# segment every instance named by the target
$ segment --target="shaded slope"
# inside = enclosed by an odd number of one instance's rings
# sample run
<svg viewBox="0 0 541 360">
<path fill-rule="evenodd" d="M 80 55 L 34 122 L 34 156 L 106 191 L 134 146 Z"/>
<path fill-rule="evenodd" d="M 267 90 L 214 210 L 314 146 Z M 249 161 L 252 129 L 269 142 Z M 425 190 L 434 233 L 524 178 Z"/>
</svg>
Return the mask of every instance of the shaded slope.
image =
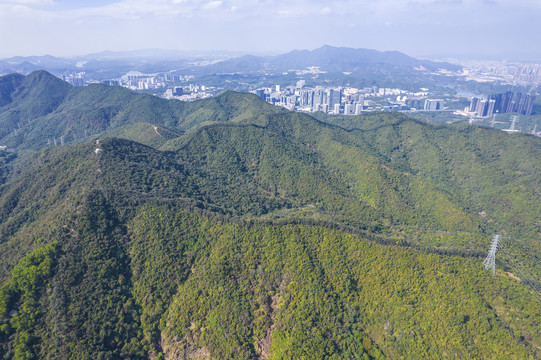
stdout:
<svg viewBox="0 0 541 360">
<path fill-rule="evenodd" d="M 31 73 L 26 78 L 19 75 L 7 75 L 0 78 L 0 87 L 2 90 L 2 101 L 0 104 L 0 137 L 4 138 L 9 135 L 17 140 L 24 135 L 18 132 L 23 127 L 31 123 L 36 119 L 49 113 L 58 107 L 69 92 L 70 85 L 43 71 Z"/>
<path fill-rule="evenodd" d="M 0 106 L 4 106 L 12 102 L 13 100 L 15 90 L 19 87 L 24 80 L 24 76 L 17 74 L 12 74 L 1 78 L 0 85 Z"/>
</svg>

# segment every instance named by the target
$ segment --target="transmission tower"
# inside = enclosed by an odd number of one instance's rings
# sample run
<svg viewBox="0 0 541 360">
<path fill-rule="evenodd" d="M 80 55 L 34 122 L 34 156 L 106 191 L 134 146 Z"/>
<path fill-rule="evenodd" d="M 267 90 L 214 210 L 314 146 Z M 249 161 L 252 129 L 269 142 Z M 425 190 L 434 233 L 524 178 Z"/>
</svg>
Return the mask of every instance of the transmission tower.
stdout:
<svg viewBox="0 0 541 360">
<path fill-rule="evenodd" d="M 498 243 L 500 239 L 501 235 L 494 235 L 489 250 L 489 252 L 483 263 L 483 264 L 487 270 L 491 270 L 494 275 L 495 273 L 495 265 L 496 253 L 498 249 Z"/>
<path fill-rule="evenodd" d="M 519 116 L 515 115 L 511 117 L 511 125 L 509 130 L 514 131 L 516 130 L 515 125 L 516 127 L 516 122 L 518 121 L 518 117 Z"/>
<path fill-rule="evenodd" d="M 492 118 L 490 123 L 491 127 L 494 127 L 496 122 L 496 114 L 493 114 Z"/>
</svg>

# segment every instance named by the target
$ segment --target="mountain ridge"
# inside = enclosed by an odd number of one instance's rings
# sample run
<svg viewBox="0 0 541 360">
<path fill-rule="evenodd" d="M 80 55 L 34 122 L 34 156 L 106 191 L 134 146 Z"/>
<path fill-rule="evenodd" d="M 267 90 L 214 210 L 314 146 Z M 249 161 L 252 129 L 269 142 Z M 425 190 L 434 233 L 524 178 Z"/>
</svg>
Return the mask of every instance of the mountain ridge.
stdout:
<svg viewBox="0 0 541 360">
<path fill-rule="evenodd" d="M 539 228 L 541 192 L 540 139 L 469 126 L 433 126 L 401 114 L 381 113 L 353 117 L 348 121 L 290 112 L 265 103 L 255 95 L 227 92 L 216 98 L 182 105 L 103 85 L 80 89 L 61 86 L 60 94 L 47 95 L 47 84 L 56 80 L 38 72 L 25 81 L 34 84 L 11 97 L 13 103 L 0 107 L 0 118 L 28 102 L 61 105 L 44 107 L 46 115 L 33 120 L 45 134 L 62 134 L 59 130 L 96 123 L 100 130 L 62 146 L 27 143 L 31 137 L 23 137 L 12 153 L 18 157 L 1 165 L 8 169 L 6 180 L 0 187 L 0 266 L 0 356 L 7 358 L 40 358 L 166 359 L 213 358 L 228 359 L 343 358 L 376 359 L 449 357 L 535 359 L 541 356 L 539 284 Z M 506 230 L 501 253 L 494 276 L 482 266 L 482 258 L 495 231 Z M 514 266 L 517 261 L 532 277 L 528 278 Z"/>
<path fill-rule="evenodd" d="M 261 115 L 244 112 L 256 109 L 260 114 L 282 112 L 279 108 L 260 102 L 254 103 L 256 95 L 248 95 L 241 97 L 232 92 L 225 92 L 219 97 L 188 103 L 172 100 L 161 99 L 147 94 L 140 94 L 121 87 L 108 86 L 101 84 L 93 84 L 87 87 L 74 87 L 44 71 L 39 71 L 22 78 L 17 75 L 0 77 L 0 89 L 5 88 L 3 99 L 11 99 L 15 91 L 23 99 L 15 103 L 4 100 L 5 104 L 0 106 L 0 126 L 4 130 L 0 132 L 0 141 L 10 148 L 18 149 L 19 147 L 37 149 L 56 139 L 59 143 L 61 137 L 67 142 L 79 141 L 90 136 L 98 136 L 104 131 L 137 122 L 146 122 L 158 125 L 173 127 L 185 131 L 203 122 L 222 121 L 239 121 L 252 115 L 256 117 Z M 17 88 L 9 87 L 10 79 L 14 76 L 18 79 L 23 79 Z M 38 86 L 32 85 L 36 81 Z"/>
<path fill-rule="evenodd" d="M 263 57 L 251 55 L 246 55 L 241 57 L 223 61 L 206 67 L 200 70 L 205 73 L 217 72 L 228 73 L 247 73 L 257 71 L 268 71 L 282 72 L 292 70 L 299 70 L 314 66 L 324 71 L 339 72 L 358 72 L 364 74 L 369 69 L 377 69 L 379 65 L 384 66 L 392 66 L 403 69 L 412 69 L 420 66 L 434 71 L 443 68 L 451 70 L 459 70 L 460 66 L 444 63 L 439 63 L 426 60 L 419 60 L 397 51 L 388 51 L 382 52 L 375 50 L 359 48 L 336 47 L 326 45 L 313 50 L 294 50 L 284 54 Z"/>
<path fill-rule="evenodd" d="M 200 75 L 210 75 L 218 73 L 256 73 L 265 71 L 282 72 L 294 69 L 301 70 L 311 66 L 320 67 L 323 71 L 340 72 L 357 72 L 364 77 L 372 71 L 378 73 L 389 71 L 393 69 L 408 73 L 415 74 L 412 69 L 422 67 L 432 71 L 436 71 L 441 68 L 453 71 L 460 70 L 460 66 L 443 62 L 416 59 L 398 51 L 382 51 L 360 48 L 338 47 L 325 45 L 312 50 L 294 50 L 277 55 L 265 56 L 247 54 L 227 58 L 215 64 L 204 66 L 194 66 L 189 60 L 189 52 L 184 56 L 170 57 L 174 52 L 165 51 L 163 56 L 142 51 L 134 52 L 134 58 L 122 57 L 123 52 L 118 53 L 116 57 L 107 52 L 95 54 L 73 58 L 60 58 L 49 56 L 16 57 L 2 60 L 0 70 L 4 67 L 4 72 L 19 72 L 28 73 L 38 70 L 45 70 L 61 74 L 65 72 L 76 72 L 85 71 L 94 75 L 98 80 L 103 78 L 103 68 L 108 68 L 119 72 L 115 77 L 132 70 L 138 70 L 148 73 L 177 70 Z"/>
</svg>

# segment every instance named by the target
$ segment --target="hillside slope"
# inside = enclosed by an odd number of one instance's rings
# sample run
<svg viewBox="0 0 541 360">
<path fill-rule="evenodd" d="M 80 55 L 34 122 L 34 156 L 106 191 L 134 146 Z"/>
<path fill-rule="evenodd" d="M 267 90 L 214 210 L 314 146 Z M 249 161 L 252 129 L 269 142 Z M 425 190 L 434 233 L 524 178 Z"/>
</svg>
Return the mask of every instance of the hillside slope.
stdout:
<svg viewBox="0 0 541 360">
<path fill-rule="evenodd" d="M 255 126 L 213 126 L 201 130 L 183 149 L 166 153 L 126 140 L 105 139 L 100 144 L 48 149 L 25 174 L 2 187 L 2 239 L 9 239 L 0 246 L 3 257 L 1 299 L 3 352 L 8 358 L 20 356 L 63 357 L 78 355 L 109 358 L 144 358 L 162 353 L 167 358 L 238 358 L 345 357 L 366 353 L 368 358 L 424 357 L 452 352 L 456 356 L 523 359 L 534 355 L 540 339 L 537 326 L 541 313 L 534 292 L 499 270 L 495 278 L 481 266 L 482 258 L 436 255 L 399 246 L 379 245 L 367 240 L 383 243 L 388 235 L 400 241 L 397 234 L 377 235 L 348 233 L 336 229 L 336 221 L 370 226 L 375 219 L 394 225 L 417 226 L 413 219 L 385 218 L 378 210 L 348 196 L 347 188 L 331 178 L 327 169 L 317 164 L 318 154 L 287 145 L 290 141 L 254 134 L 265 130 Z M 416 221 L 429 227 L 443 225 L 421 216 Z M 483 237 L 463 230 L 461 234 L 475 239 Z M 18 314 L 10 318 L 6 315 L 13 310 Z M 252 139 L 245 144 L 234 139 Z"/>
<path fill-rule="evenodd" d="M 19 150 L 2 156 L 5 183 L 0 186 L 0 355 L 6 358 L 204 359 L 284 359 L 295 358 L 424 359 L 428 358 L 541 359 L 541 309 L 539 299 L 539 177 L 541 144 L 537 138 L 526 136 L 513 137 L 493 130 L 470 127 L 435 127 L 395 113 L 354 118 L 351 123 L 331 123 L 269 106 L 254 96 L 229 92 L 203 102 L 177 104 L 108 87 L 80 90 L 66 87 L 44 117 L 31 121 L 33 128 L 67 125 L 58 114 L 78 119 L 89 114 L 91 103 L 123 108 L 101 124 L 95 133 L 114 132 L 121 137 L 61 146 L 32 146 L 22 138 Z M 494 232 L 503 234 L 507 257 L 499 257 L 494 277 L 481 264 Z M 38 91 L 21 87 L 28 78 L 14 77 L 6 87 L 5 114 L 26 103 L 14 89 Z M 71 123 L 80 131 L 90 124 L 88 118 Z M 21 150 L 35 148 L 30 158 Z"/>
<path fill-rule="evenodd" d="M 137 93 L 121 87 L 92 84 L 86 87 L 73 87 L 63 81 L 44 71 L 38 71 L 26 76 L 15 74 L 0 77 L 0 144 L 16 150 L 31 149 L 36 150 L 48 145 L 65 143 L 82 142 L 113 130 L 122 135 L 121 127 L 141 123 L 164 126 L 176 132 L 181 133 L 204 123 L 223 122 L 239 122 L 249 119 L 256 119 L 266 114 L 283 112 L 283 110 L 259 101 L 255 95 L 248 96 L 227 92 L 217 97 L 189 103 L 185 103 L 175 100 L 168 100 L 149 95 Z M 133 136 L 133 129 L 129 127 L 126 131 L 126 137 Z"/>
</svg>

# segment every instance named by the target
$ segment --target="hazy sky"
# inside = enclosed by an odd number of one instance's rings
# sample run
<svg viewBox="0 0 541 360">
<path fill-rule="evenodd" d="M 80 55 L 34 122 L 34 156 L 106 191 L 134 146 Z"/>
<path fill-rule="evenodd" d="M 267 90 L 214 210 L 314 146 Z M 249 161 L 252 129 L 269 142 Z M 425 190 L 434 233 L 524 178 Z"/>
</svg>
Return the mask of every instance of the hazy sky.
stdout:
<svg viewBox="0 0 541 360">
<path fill-rule="evenodd" d="M 324 44 L 383 50 L 398 50 L 414 56 L 483 55 L 512 58 L 541 56 L 541 0 L 271 0 L 4 0 L 0 0 L 0 58 L 18 55 L 79 55 L 106 50 L 129 50 L 151 48 L 190 50 L 230 50 L 248 52 L 281 52 L 296 49 L 313 49 Z"/>
</svg>

